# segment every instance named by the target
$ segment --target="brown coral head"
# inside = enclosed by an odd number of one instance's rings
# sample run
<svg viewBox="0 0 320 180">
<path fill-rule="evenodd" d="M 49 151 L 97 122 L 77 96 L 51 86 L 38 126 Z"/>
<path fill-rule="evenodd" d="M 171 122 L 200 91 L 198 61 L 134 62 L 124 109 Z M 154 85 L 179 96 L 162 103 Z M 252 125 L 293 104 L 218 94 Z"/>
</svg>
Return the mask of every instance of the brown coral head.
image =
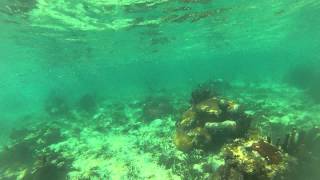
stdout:
<svg viewBox="0 0 320 180">
<path fill-rule="evenodd" d="M 199 113 L 206 114 L 206 115 L 218 117 L 221 113 L 221 110 L 218 104 L 218 102 L 217 98 L 211 98 L 207 100 L 200 103 L 195 106 L 195 110 Z"/>
<path fill-rule="evenodd" d="M 189 110 L 188 110 L 184 113 L 183 114 L 180 122 L 178 122 L 177 126 L 181 127 L 182 128 L 188 128 L 194 126 L 194 125 L 196 122 L 196 114 L 192 109 L 191 107 Z"/>
<path fill-rule="evenodd" d="M 193 138 L 189 136 L 186 132 L 183 131 L 178 129 L 176 132 L 174 139 L 174 143 L 179 150 L 186 152 L 190 151 L 193 147 Z"/>
<path fill-rule="evenodd" d="M 282 160 L 282 156 L 279 149 L 275 146 L 269 143 L 264 141 L 265 140 L 261 140 L 251 145 L 252 149 L 256 151 L 263 157 L 267 160 L 269 164 L 279 164 Z"/>
<path fill-rule="evenodd" d="M 198 127 L 193 130 L 192 131 L 193 137 L 194 135 L 193 141 L 194 145 L 198 147 L 199 148 L 205 149 L 209 147 L 208 146 L 212 143 L 212 138 L 208 131 L 204 128 L 200 127 Z"/>
</svg>

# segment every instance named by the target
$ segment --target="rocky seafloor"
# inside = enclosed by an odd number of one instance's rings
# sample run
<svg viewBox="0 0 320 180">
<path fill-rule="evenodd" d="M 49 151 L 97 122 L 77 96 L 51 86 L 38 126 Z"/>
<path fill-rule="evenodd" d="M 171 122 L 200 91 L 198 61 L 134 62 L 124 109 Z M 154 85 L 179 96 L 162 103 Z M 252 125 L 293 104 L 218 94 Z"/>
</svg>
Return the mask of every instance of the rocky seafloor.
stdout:
<svg viewBox="0 0 320 180">
<path fill-rule="evenodd" d="M 135 97 L 113 100 L 108 99 L 98 102 L 94 96 L 86 95 L 74 106 L 67 105 L 62 98 L 53 97 L 47 102 L 43 113 L 38 115 L 30 115 L 23 118 L 23 125 L 1 133 L 10 140 L 2 145 L 0 156 L 0 179 L 7 180 L 15 179 L 28 180 L 57 180 L 61 179 L 84 180 L 107 179 L 115 180 L 119 179 L 215 179 L 219 180 L 284 179 L 303 179 L 303 174 L 307 172 L 311 180 L 318 176 L 316 168 L 319 164 L 320 131 L 318 127 L 320 123 L 320 106 L 315 103 L 302 91 L 284 84 L 268 83 L 241 83 L 237 82 L 222 86 L 222 94 L 212 94 L 208 97 L 200 97 L 201 92 L 190 98 L 189 93 L 160 92 L 144 97 Z M 238 116 L 228 115 L 234 111 L 241 112 L 241 118 L 250 118 L 250 124 L 244 128 L 232 121 Z M 201 118 L 183 119 L 186 115 L 189 108 Z M 222 107 L 221 103 L 229 102 L 225 113 Z M 205 101 L 193 102 L 191 98 L 204 98 Z M 229 136 L 227 131 L 234 131 Z M 207 101 L 212 97 L 216 99 Z M 241 131 L 241 135 L 236 132 Z"/>
</svg>

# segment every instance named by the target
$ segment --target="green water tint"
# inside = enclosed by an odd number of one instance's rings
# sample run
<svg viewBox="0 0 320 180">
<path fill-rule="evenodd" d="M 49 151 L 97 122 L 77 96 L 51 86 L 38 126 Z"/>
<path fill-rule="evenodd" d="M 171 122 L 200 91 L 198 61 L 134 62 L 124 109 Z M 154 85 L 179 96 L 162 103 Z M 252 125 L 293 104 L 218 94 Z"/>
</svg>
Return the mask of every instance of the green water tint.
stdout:
<svg viewBox="0 0 320 180">
<path fill-rule="evenodd" d="M 320 151 L 320 88 L 319 53 L 320 21 L 317 17 L 320 7 L 320 2 L 313 0 L 252 1 L 200 0 L 157 0 L 153 1 L 137 0 L 112 1 L 108 0 L 12 0 L 2 0 L 0 7 L 0 179 L 42 180 L 127 179 L 155 179 L 270 180 L 286 179 L 290 180 L 319 179 Z"/>
</svg>

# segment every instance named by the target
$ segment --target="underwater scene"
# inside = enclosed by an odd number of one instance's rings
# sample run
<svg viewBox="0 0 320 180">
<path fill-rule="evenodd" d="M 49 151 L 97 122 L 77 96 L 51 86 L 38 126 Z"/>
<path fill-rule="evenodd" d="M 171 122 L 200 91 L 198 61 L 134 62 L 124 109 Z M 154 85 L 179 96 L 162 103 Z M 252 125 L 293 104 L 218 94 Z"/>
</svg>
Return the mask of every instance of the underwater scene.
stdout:
<svg viewBox="0 0 320 180">
<path fill-rule="evenodd" d="M 0 180 L 320 180 L 320 0 L 261 0 L 257 1 L 243 0 L 0 0 Z"/>
</svg>

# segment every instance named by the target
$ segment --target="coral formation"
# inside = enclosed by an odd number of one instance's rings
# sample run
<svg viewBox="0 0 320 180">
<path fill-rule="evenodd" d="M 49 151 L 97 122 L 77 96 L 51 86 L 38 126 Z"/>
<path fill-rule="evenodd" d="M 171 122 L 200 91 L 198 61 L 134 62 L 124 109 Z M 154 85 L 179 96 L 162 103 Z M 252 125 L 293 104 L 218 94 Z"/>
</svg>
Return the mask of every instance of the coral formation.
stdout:
<svg viewBox="0 0 320 180">
<path fill-rule="evenodd" d="M 185 151 L 189 151 L 193 148 L 194 144 L 193 146 L 193 141 L 192 136 L 191 138 L 188 134 L 181 130 L 177 130 L 177 131 L 174 138 L 174 142 L 175 144 L 180 150 Z"/>
<path fill-rule="evenodd" d="M 274 145 L 270 137 L 265 138 L 253 136 L 248 139 L 237 139 L 232 143 L 225 146 L 223 150 L 225 158 L 225 164 L 218 169 L 214 174 L 215 179 L 221 180 L 226 179 L 253 179 L 257 180 L 272 179 L 304 179 L 306 174 L 312 179 L 320 175 L 316 171 L 319 164 L 319 150 L 320 145 L 319 136 L 319 131 L 317 128 L 313 128 L 305 132 L 294 129 L 281 141 L 279 138 Z"/>
<path fill-rule="evenodd" d="M 189 106 L 187 94 L 156 99 L 160 96 L 126 99 L 121 100 L 106 98 L 104 102 L 98 101 L 91 114 L 84 113 L 84 109 L 79 107 L 77 101 L 73 104 L 68 104 L 68 116 L 52 115 L 31 116 L 22 120 L 28 125 L 15 127 L 10 136 L 11 140 L 8 146 L 3 146 L 0 150 L 0 179 L 55 179 L 59 180 L 68 179 L 72 180 L 87 179 L 170 179 L 179 180 L 200 179 L 227 180 L 252 179 L 275 180 L 280 179 L 301 180 L 308 176 L 312 180 L 318 179 L 319 175 L 320 134 L 316 119 L 319 115 L 319 107 L 313 105 L 302 96 L 303 92 L 290 89 L 290 94 L 285 86 L 253 85 L 233 85 L 231 93 L 225 96 L 229 98 L 218 96 L 211 96 Z M 172 108 L 161 108 L 165 105 L 157 106 L 157 103 L 165 103 Z M 141 121 L 146 114 L 149 120 Z M 149 116 L 147 112 L 153 112 Z M 255 124 L 250 123 L 252 119 Z"/>
<path fill-rule="evenodd" d="M 210 149 L 214 146 L 218 146 L 225 142 L 226 139 L 231 138 L 243 136 L 245 132 L 246 132 L 250 125 L 250 118 L 240 109 L 238 104 L 233 101 L 224 98 L 212 97 L 196 104 L 192 105 L 192 107 L 183 114 L 181 120 L 176 123 L 177 129 L 175 139 L 175 143 L 178 149 L 185 151 L 193 148 Z"/>
<path fill-rule="evenodd" d="M 260 154 L 268 163 L 273 164 L 279 164 L 282 160 L 282 156 L 279 149 L 275 146 L 271 144 L 270 143 L 263 140 L 259 140 L 259 141 L 252 144 L 251 148 Z"/>
<path fill-rule="evenodd" d="M 255 139 L 250 139 L 246 140 L 242 139 L 236 139 L 233 143 L 229 144 L 224 147 L 223 151 L 225 158 L 225 164 L 218 169 L 214 176 L 218 180 L 228 180 L 239 179 L 254 180 L 277 179 L 282 179 L 286 177 L 290 172 L 293 159 L 292 159 L 275 146 L 261 139 L 253 140 Z"/>
</svg>

